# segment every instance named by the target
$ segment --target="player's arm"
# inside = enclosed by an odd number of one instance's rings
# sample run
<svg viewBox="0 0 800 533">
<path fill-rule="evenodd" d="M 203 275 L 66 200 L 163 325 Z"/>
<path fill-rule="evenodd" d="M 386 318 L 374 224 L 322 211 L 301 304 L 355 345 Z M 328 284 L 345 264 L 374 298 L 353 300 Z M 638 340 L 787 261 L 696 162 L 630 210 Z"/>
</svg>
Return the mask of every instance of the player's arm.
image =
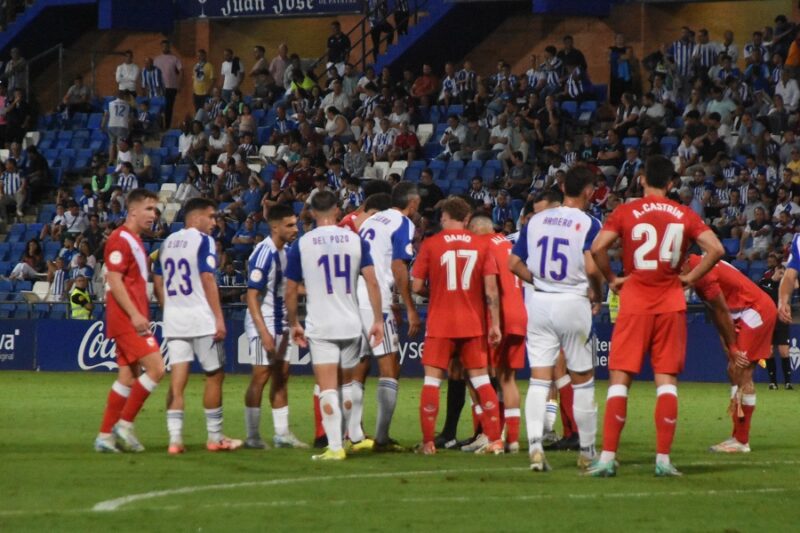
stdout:
<svg viewBox="0 0 800 533">
<path fill-rule="evenodd" d="M 154 294 L 160 307 L 163 309 L 165 304 L 164 297 L 163 276 L 155 273 L 153 273 L 153 286 Z"/>
<path fill-rule="evenodd" d="M 408 333 L 408 337 L 414 337 L 419 332 L 421 325 L 421 321 L 412 297 L 408 268 L 406 261 L 399 259 L 392 260 L 391 268 L 396 287 L 406 309 L 409 324 Z"/>
<path fill-rule="evenodd" d="M 710 271 L 719 260 L 723 257 L 725 252 L 721 243 L 715 234 L 709 229 L 699 234 L 695 240 L 704 253 L 701 260 L 698 265 L 687 274 L 680 276 L 682 282 L 686 285 L 693 285 Z"/>
<path fill-rule="evenodd" d="M 373 324 L 368 333 L 371 342 L 371 346 L 377 346 L 383 342 L 383 324 L 382 303 L 380 290 L 373 265 L 362 266 L 361 273 L 366 283 L 370 304 L 373 314 Z"/>
<path fill-rule="evenodd" d="M 602 229 L 593 242 L 591 248 L 591 256 L 595 265 L 600 273 L 606 280 L 613 291 L 618 292 L 621 288 L 625 279 L 624 277 L 618 278 L 611 269 L 608 251 L 614 244 L 619 236 L 618 232 L 607 229 Z"/>
<path fill-rule="evenodd" d="M 261 312 L 259 298 L 260 292 L 258 289 L 248 288 L 246 295 L 246 303 L 256 329 L 264 347 L 269 352 L 274 351 L 275 347 L 274 339 L 267 327 Z"/>
<path fill-rule="evenodd" d="M 738 349 L 735 327 L 731 318 L 730 312 L 721 290 L 712 298 L 705 301 L 706 305 L 709 309 L 711 319 L 719 333 L 730 359 L 735 361 L 738 366 L 748 366 L 749 362 L 744 354 Z"/>
<path fill-rule="evenodd" d="M 131 299 L 128 293 L 121 273 L 113 271 L 107 271 L 107 281 L 110 291 L 116 302 L 120 307 L 129 317 L 132 325 L 139 335 L 145 335 L 149 333 L 150 324 L 148 319 L 140 313 Z"/>
<path fill-rule="evenodd" d="M 225 338 L 226 332 L 226 328 L 220 302 L 220 297 L 215 275 L 210 272 L 202 272 L 200 275 L 202 285 L 206 295 L 207 300 L 215 317 L 216 325 L 216 331 L 214 337 L 215 341 L 221 341 Z"/>
<path fill-rule="evenodd" d="M 491 322 L 489 330 L 489 343 L 493 346 L 497 346 L 500 342 L 502 337 L 500 327 L 500 304 L 499 291 L 496 274 L 484 275 L 484 289 L 486 305 L 490 316 Z"/>
<path fill-rule="evenodd" d="M 791 299 L 797 282 L 798 272 L 795 268 L 788 266 L 780 283 L 779 288 L 779 303 L 778 310 L 780 320 L 786 323 L 792 323 L 791 303 Z"/>
<path fill-rule="evenodd" d="M 593 315 L 599 313 L 601 304 L 603 300 L 603 275 L 598 268 L 592 256 L 591 252 L 588 250 L 584 252 L 585 267 L 590 290 L 589 296 L 592 306 Z"/>
<path fill-rule="evenodd" d="M 533 283 L 533 276 L 521 258 L 515 254 L 513 252 L 509 257 L 508 267 L 518 278 L 527 283 Z"/>
<path fill-rule="evenodd" d="M 287 257 L 285 300 L 287 311 L 287 321 L 292 332 L 292 337 L 295 343 L 301 347 L 307 347 L 308 343 L 305 337 L 304 330 L 299 321 L 298 312 L 298 302 L 299 288 L 303 280 L 303 275 L 300 251 L 301 243 L 298 242 L 288 250 Z"/>
</svg>

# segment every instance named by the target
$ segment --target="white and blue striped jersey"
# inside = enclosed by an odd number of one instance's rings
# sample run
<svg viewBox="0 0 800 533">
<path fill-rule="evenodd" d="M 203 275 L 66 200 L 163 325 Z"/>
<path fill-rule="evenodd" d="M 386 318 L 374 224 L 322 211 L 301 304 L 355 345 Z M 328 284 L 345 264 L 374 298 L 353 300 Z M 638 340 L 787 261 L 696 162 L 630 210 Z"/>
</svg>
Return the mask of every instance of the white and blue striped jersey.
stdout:
<svg viewBox="0 0 800 533">
<path fill-rule="evenodd" d="M 589 284 L 586 273 L 584 253 L 589 250 L 593 241 L 601 229 L 601 224 L 597 219 L 576 208 L 562 206 L 543 211 L 533 217 L 522 231 L 519 239 L 514 246 L 512 252 L 523 260 L 533 275 L 535 290 L 544 292 L 588 295 Z"/>
<path fill-rule="evenodd" d="M 279 250 L 270 237 L 267 237 L 257 245 L 250 256 L 248 263 L 248 271 L 247 288 L 258 290 L 261 296 L 261 313 L 268 329 L 273 336 L 283 334 L 287 326 L 286 318 L 285 291 L 285 273 L 287 266 L 287 257 L 286 246 Z M 259 336 L 249 308 L 245 318 L 245 329 L 249 338 L 255 338 Z"/>
<path fill-rule="evenodd" d="M 286 278 L 298 282 L 304 282 L 306 289 L 306 336 L 313 339 L 338 340 L 358 338 L 363 334 L 356 293 L 358 277 L 362 269 L 373 264 L 369 250 L 369 244 L 357 234 L 348 229 L 331 226 L 321 226 L 305 234 L 288 250 Z"/>
<path fill-rule="evenodd" d="M 786 266 L 795 270 L 796 271 L 800 272 L 800 233 L 796 233 L 793 238 L 791 245 L 790 253 L 788 261 Z"/>
<path fill-rule="evenodd" d="M 672 56 L 676 66 L 678 75 L 682 77 L 690 76 L 692 63 L 692 57 L 694 53 L 695 44 L 690 42 L 687 43 L 679 40 L 672 44 L 669 54 Z"/>
<path fill-rule="evenodd" d="M 12 197 L 17 193 L 22 186 L 22 179 L 19 172 L 14 172 L 4 171 L 0 177 L 0 181 L 2 181 L 2 188 L 3 194 Z"/>
<path fill-rule="evenodd" d="M 399 211 L 394 208 L 376 213 L 363 222 L 359 232 L 362 238 L 369 243 L 370 253 L 375 269 L 376 276 L 381 292 L 383 312 L 388 313 L 391 309 L 394 280 L 391 267 L 394 260 L 412 261 L 413 257 L 413 247 L 414 227 L 411 221 Z M 365 281 L 359 276 L 358 287 L 358 299 L 361 309 L 371 309 Z"/>
<path fill-rule="evenodd" d="M 201 280 L 201 273 L 215 274 L 217 265 L 216 249 L 214 239 L 194 228 L 184 228 L 168 236 L 161 245 L 159 252 L 159 259 L 154 270 L 156 274 L 163 276 L 164 288 L 164 310 L 163 333 L 166 338 L 193 338 L 213 335 L 216 330 L 216 321 Z"/>
</svg>

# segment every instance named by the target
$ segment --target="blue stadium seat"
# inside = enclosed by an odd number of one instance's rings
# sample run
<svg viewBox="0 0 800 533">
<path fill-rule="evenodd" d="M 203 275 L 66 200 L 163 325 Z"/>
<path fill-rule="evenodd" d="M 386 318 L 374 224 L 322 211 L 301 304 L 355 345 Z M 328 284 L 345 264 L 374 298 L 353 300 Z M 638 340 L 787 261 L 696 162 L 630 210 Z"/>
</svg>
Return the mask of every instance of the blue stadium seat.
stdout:
<svg viewBox="0 0 800 533">
<path fill-rule="evenodd" d="M 161 143 L 161 147 L 170 148 L 178 146 L 178 137 L 174 136 L 168 136 L 166 135 L 162 137 Z"/>
<path fill-rule="evenodd" d="M 722 240 L 723 246 L 727 255 L 731 256 L 735 256 L 738 254 L 740 247 L 740 240 L 736 238 L 727 238 Z"/>
<path fill-rule="evenodd" d="M 27 242 L 30 238 L 26 237 L 24 241 L 17 242 L 15 243 L 11 243 L 10 254 L 9 260 L 14 261 L 18 260 L 26 250 Z"/>
<path fill-rule="evenodd" d="M 101 113 L 93 113 L 89 115 L 86 127 L 92 130 L 96 130 L 101 127 L 103 114 Z"/>
<path fill-rule="evenodd" d="M 593 100 L 582 101 L 579 107 L 579 112 L 586 112 L 595 113 L 598 107 L 598 102 Z"/>
<path fill-rule="evenodd" d="M 502 163 L 500 160 L 496 159 L 488 159 L 484 164 L 484 168 L 487 167 L 495 168 L 497 170 L 498 174 L 502 172 L 503 168 Z"/>
<path fill-rule="evenodd" d="M 732 261 L 732 266 L 733 266 L 742 272 L 746 274 L 750 271 L 749 270 L 750 266 L 748 261 L 744 260 L 737 260 L 739 259 Z"/>
<path fill-rule="evenodd" d="M 302 211 L 304 206 L 304 203 L 300 201 L 296 201 L 292 203 L 292 205 L 295 215 L 299 215 Z"/>
<path fill-rule="evenodd" d="M 31 281 L 23 280 L 25 281 L 17 281 L 14 285 L 14 291 L 16 292 L 27 291 L 31 291 L 32 289 L 32 285 L 33 285 Z"/>
<path fill-rule="evenodd" d="M 675 151 L 679 145 L 679 141 L 677 137 L 673 136 L 663 136 L 660 142 L 661 149 L 663 154 L 667 156 L 671 156 Z"/>
<path fill-rule="evenodd" d="M 449 127 L 447 123 L 441 123 L 437 124 L 433 138 L 438 141 L 442 136 L 447 128 Z"/>
<path fill-rule="evenodd" d="M 459 179 L 461 172 L 461 170 L 457 168 L 447 168 L 445 171 L 445 179 L 449 181 L 454 181 Z"/>
<path fill-rule="evenodd" d="M 189 165 L 181 164 L 183 165 L 176 165 L 174 170 L 173 177 L 177 183 L 184 181 L 188 173 Z"/>
<path fill-rule="evenodd" d="M 444 170 L 448 167 L 448 163 L 445 161 L 437 159 L 433 159 L 427 166 L 427 168 Z"/>
<path fill-rule="evenodd" d="M 425 160 L 413 160 L 408 166 L 412 168 L 417 168 L 421 170 L 425 168 L 427 164 Z"/>
<path fill-rule="evenodd" d="M 469 188 L 469 182 L 466 180 L 461 180 L 459 179 L 451 182 L 450 191 L 451 194 L 461 195 L 466 193 Z"/>
<path fill-rule="evenodd" d="M 481 169 L 480 175 L 484 182 L 490 182 L 496 179 L 498 175 L 497 169 L 491 166 L 486 166 Z"/>
<path fill-rule="evenodd" d="M 419 181 L 421 173 L 421 169 L 416 167 L 409 166 L 405 169 L 404 174 L 404 179 L 408 181 L 417 182 Z"/>
<path fill-rule="evenodd" d="M 459 159 L 451 159 L 451 160 L 447 162 L 447 166 L 446 167 L 448 171 L 452 169 L 458 169 L 459 171 L 465 167 L 463 166 L 465 166 L 463 161 Z"/>
<path fill-rule="evenodd" d="M 52 139 L 40 138 L 40 140 L 37 146 L 38 150 L 42 152 L 50 148 L 52 143 Z"/>
<path fill-rule="evenodd" d="M 627 137 L 622 140 L 623 145 L 627 148 L 638 148 L 639 144 L 639 138 L 637 137 Z"/>
<path fill-rule="evenodd" d="M 58 254 L 61 248 L 61 243 L 57 241 L 53 242 L 48 242 L 44 243 L 44 260 L 53 260 Z"/>
<path fill-rule="evenodd" d="M 13 293 L 13 284 L 10 280 L 0 279 L 0 300 L 4 300 L 8 299 L 9 294 Z"/>
<path fill-rule="evenodd" d="M 0 275 L 5 276 L 9 275 L 15 264 L 9 261 L 3 261 L 1 262 L 0 263 Z"/>
<path fill-rule="evenodd" d="M 50 305 L 46 303 L 37 303 L 32 305 L 31 319 L 43 319 L 49 317 L 50 309 Z"/>
<path fill-rule="evenodd" d="M 451 182 L 445 179 L 446 180 L 437 179 L 439 180 L 435 180 L 435 184 L 440 188 L 445 195 L 447 195 L 448 194 L 450 190 L 450 186 Z"/>
<path fill-rule="evenodd" d="M 443 151 L 443 147 L 438 142 L 429 142 L 425 144 L 424 149 L 424 157 L 427 159 L 433 159 L 439 155 Z"/>
<path fill-rule="evenodd" d="M 272 127 L 258 127 L 256 134 L 256 142 L 260 145 L 264 145 L 269 143 L 270 138 L 272 134 Z"/>
<path fill-rule="evenodd" d="M 184 227 L 184 223 L 182 222 L 173 222 L 170 226 L 169 230 L 171 234 L 177 231 L 178 231 Z"/>
<path fill-rule="evenodd" d="M 11 248 L 10 244 L 5 242 L 1 242 L 3 243 L 0 243 L 0 261 L 4 261 L 8 259 Z"/>
<path fill-rule="evenodd" d="M 574 118 L 577 118 L 578 110 L 578 105 L 576 101 L 563 101 L 560 106 L 562 111 L 568 114 Z"/>
<path fill-rule="evenodd" d="M 89 144 L 89 138 L 80 137 L 76 137 L 71 140 L 69 147 L 76 150 L 80 150 L 86 148 Z"/>
<path fill-rule="evenodd" d="M 7 304 L 9 303 L 0 304 L 0 318 L 11 319 L 9 318 L 14 318 L 14 312 L 16 307 L 14 303 Z"/>
<path fill-rule="evenodd" d="M 66 305 L 57 304 L 52 306 L 50 310 L 49 318 L 54 319 L 66 319 Z"/>
<path fill-rule="evenodd" d="M 161 179 L 165 181 L 172 177 L 174 173 L 174 165 L 160 165 L 160 173 Z"/>
<path fill-rule="evenodd" d="M 480 177 L 481 166 L 468 165 L 464 167 L 461 173 L 461 179 L 467 180 L 471 180 L 475 177 Z M 471 160 L 470 163 L 474 163 Z"/>
<path fill-rule="evenodd" d="M 158 183 L 146 183 L 144 186 L 145 189 L 154 192 L 158 192 L 160 187 Z"/>
<path fill-rule="evenodd" d="M 755 269 L 751 266 L 750 270 L 748 274 L 749 278 L 753 281 L 756 282 L 760 281 L 764 274 L 766 270 L 766 269 L 759 268 Z"/>
</svg>

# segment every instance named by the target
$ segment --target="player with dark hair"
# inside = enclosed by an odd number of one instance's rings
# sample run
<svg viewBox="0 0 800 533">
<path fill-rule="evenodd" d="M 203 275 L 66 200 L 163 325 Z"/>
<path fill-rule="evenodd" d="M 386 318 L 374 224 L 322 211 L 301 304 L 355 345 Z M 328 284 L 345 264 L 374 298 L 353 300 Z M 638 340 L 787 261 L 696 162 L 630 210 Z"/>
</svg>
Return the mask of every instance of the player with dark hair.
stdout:
<svg viewBox="0 0 800 533">
<path fill-rule="evenodd" d="M 675 169 L 670 160 L 662 156 L 651 156 L 646 160 L 645 175 L 639 177 L 645 192 L 643 198 L 621 205 L 610 215 L 592 247 L 592 255 L 612 290 L 620 294 L 620 312 L 612 335 L 609 362 L 609 387 L 604 420 L 603 451 L 586 473 L 592 476 L 607 477 L 616 475 L 616 453 L 627 416 L 628 390 L 635 375 L 639 373 L 645 354 L 649 353 L 653 370 L 657 396 L 655 414 L 657 449 L 655 472 L 657 476 L 676 476 L 681 474 L 671 463 L 669 455 L 676 427 L 678 407 L 677 392 L 677 378 L 684 366 L 687 336 L 684 286 L 693 284 L 705 275 L 725 253 L 719 240 L 694 211 L 667 198 L 667 190 Z M 686 274 L 680 274 L 686 250 L 695 241 L 705 253 L 699 264 Z M 623 269 L 627 276 L 619 277 L 611 270 L 608 250 L 618 239 L 622 240 Z"/>
<path fill-rule="evenodd" d="M 117 452 L 121 450 L 140 453 L 145 449 L 134 433 L 134 420 L 146 400 L 163 377 L 165 369 L 159 346 L 151 331 L 147 290 L 147 281 L 149 272 L 147 255 L 140 235 L 151 227 L 156 215 L 157 194 L 145 189 L 135 189 L 127 194 L 127 213 L 125 222 L 110 235 L 104 248 L 104 259 L 108 271 L 106 279 L 109 289 L 107 293 L 106 336 L 115 340 L 118 369 L 118 376 L 109 393 L 101 427 L 94 445 L 97 452 Z M 144 373 L 140 373 L 140 368 L 144 368 Z"/>
</svg>

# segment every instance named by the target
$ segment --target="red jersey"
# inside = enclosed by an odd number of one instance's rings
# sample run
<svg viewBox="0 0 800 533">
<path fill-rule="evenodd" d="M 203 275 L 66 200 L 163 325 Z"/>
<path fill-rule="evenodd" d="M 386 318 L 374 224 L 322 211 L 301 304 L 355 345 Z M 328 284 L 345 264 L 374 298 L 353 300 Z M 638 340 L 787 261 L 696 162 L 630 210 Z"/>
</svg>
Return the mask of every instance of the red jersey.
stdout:
<svg viewBox="0 0 800 533">
<path fill-rule="evenodd" d="M 483 276 L 498 274 L 497 264 L 488 249 L 488 241 L 466 230 L 444 230 L 423 241 L 411 273 L 415 279 L 428 280 L 430 293 L 426 336 L 442 338 L 465 338 L 486 335 L 486 312 Z"/>
<path fill-rule="evenodd" d="M 148 258 L 141 239 L 122 225 L 110 235 L 105 246 L 104 255 L 105 264 L 109 272 L 116 272 L 122 274 L 125 287 L 130 298 L 140 313 L 149 320 L 149 306 L 147 294 Z M 106 335 L 113 338 L 128 333 L 136 333 L 126 312 L 118 305 L 110 291 L 107 291 Z"/>
<path fill-rule="evenodd" d="M 527 312 L 524 304 L 521 280 L 511 272 L 507 265 L 512 249 L 512 244 L 504 235 L 497 234 L 487 236 L 489 244 L 488 249 L 496 264 L 498 272 L 498 283 L 501 308 L 501 331 L 503 335 L 516 335 L 525 336 L 527 332 Z"/>
<path fill-rule="evenodd" d="M 771 297 L 746 276 L 730 264 L 724 261 L 719 261 L 712 269 L 695 284 L 695 290 L 700 298 L 707 301 L 715 298 L 721 292 L 731 313 L 741 312 L 747 309 L 764 310 L 776 307 Z M 686 262 L 694 269 L 701 261 L 700 255 L 691 254 Z"/>
<path fill-rule="evenodd" d="M 360 213 L 359 211 L 355 211 L 343 217 L 337 225 L 340 227 L 349 229 L 358 234 L 358 229 L 355 223 L 356 219 Z"/>
<path fill-rule="evenodd" d="M 603 229 L 615 232 L 621 237 L 624 273 L 628 277 L 620 293 L 620 314 L 658 314 L 686 310 L 684 291 L 679 276 L 686 250 L 699 235 L 709 229 L 697 214 L 689 208 L 663 197 L 649 196 L 617 207 L 607 219 Z"/>
</svg>

